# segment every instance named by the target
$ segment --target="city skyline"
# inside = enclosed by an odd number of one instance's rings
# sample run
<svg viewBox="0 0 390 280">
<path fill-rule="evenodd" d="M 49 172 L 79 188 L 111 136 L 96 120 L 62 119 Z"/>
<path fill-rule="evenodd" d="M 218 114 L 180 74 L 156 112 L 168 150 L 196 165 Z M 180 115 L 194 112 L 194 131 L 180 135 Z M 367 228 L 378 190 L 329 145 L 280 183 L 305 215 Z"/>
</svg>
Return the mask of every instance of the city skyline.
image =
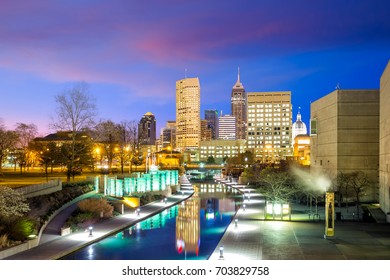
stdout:
<svg viewBox="0 0 390 280">
<path fill-rule="evenodd" d="M 55 117 L 55 96 L 81 80 L 89 84 L 91 94 L 96 100 L 99 119 L 117 122 L 124 120 L 138 120 L 147 112 L 153 113 L 157 121 L 157 133 L 170 120 L 175 120 L 175 81 L 186 77 L 199 77 L 201 94 L 201 118 L 206 109 L 216 109 L 230 115 L 230 95 L 237 78 L 237 67 L 240 67 L 240 79 L 247 92 L 272 91 L 291 91 L 293 110 L 292 121 L 295 122 L 299 106 L 303 121 L 309 126 L 310 103 L 332 92 L 338 84 L 341 89 L 378 89 L 380 77 L 390 57 L 390 3 L 386 1 L 354 1 L 352 6 L 349 1 L 280 1 L 248 1 L 241 3 L 234 1 L 199 1 L 192 3 L 173 1 L 153 1 L 146 3 L 127 1 L 59 1 L 47 3 L 47 1 L 2 1 L 0 13 L 0 95 L 1 99 L 0 118 L 8 129 L 14 129 L 17 122 L 37 124 L 41 136 L 52 131 L 48 127 L 51 115 Z"/>
</svg>

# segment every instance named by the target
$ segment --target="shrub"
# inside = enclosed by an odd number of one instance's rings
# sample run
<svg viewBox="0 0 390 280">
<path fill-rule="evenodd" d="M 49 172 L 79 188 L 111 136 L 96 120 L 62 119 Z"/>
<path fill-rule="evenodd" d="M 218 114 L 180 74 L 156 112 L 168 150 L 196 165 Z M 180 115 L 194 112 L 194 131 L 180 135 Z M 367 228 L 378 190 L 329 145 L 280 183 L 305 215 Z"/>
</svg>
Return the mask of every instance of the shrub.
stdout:
<svg viewBox="0 0 390 280">
<path fill-rule="evenodd" d="M 102 198 L 97 199 L 95 198 L 90 198 L 92 199 L 87 199 L 83 200 L 78 203 L 78 206 L 81 212 L 88 212 L 93 213 L 95 217 L 100 217 L 109 218 L 113 216 L 113 212 L 114 208 L 113 206 L 109 204 L 107 200 Z"/>
<path fill-rule="evenodd" d="M 64 226 L 66 227 L 70 227 L 72 231 L 73 232 L 86 227 L 94 223 L 95 219 L 96 219 L 93 213 L 87 213 L 76 211 L 66 222 Z"/>
<path fill-rule="evenodd" d="M 29 235 L 33 234 L 36 230 L 36 222 L 30 218 L 28 217 L 22 217 L 10 226 L 9 231 L 9 237 L 14 240 L 17 240 L 22 241 L 27 239 Z"/>
</svg>

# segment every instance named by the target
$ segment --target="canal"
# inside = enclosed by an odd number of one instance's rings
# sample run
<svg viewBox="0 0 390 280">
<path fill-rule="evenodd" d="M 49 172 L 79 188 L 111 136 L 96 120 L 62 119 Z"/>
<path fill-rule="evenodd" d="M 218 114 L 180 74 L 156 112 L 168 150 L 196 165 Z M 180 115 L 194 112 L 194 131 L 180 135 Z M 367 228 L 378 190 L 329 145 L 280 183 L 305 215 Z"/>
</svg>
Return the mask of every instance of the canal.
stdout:
<svg viewBox="0 0 390 280">
<path fill-rule="evenodd" d="M 185 201 L 149 218 L 119 232 L 61 258 L 65 260 L 186 260 L 206 260 L 211 255 L 239 207 L 241 196 L 235 193 L 233 189 L 217 184 L 200 184 L 194 185 L 194 195 Z"/>
</svg>

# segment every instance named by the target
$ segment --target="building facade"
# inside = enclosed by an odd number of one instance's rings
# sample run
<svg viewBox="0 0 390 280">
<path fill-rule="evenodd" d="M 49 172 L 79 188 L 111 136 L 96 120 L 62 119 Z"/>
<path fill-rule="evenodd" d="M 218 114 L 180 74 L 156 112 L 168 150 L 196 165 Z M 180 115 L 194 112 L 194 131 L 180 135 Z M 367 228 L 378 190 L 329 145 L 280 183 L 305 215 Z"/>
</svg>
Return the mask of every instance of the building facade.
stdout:
<svg viewBox="0 0 390 280">
<path fill-rule="evenodd" d="M 379 144 L 380 142 L 379 151 L 379 201 L 381 209 L 386 213 L 390 213 L 390 60 L 381 77 L 380 82 L 380 131 Z"/>
<path fill-rule="evenodd" d="M 204 141 L 200 142 L 199 153 L 199 160 L 205 162 L 206 162 L 209 157 L 214 157 L 215 163 L 220 164 L 224 162 L 224 159 L 228 158 L 237 157 L 240 153 L 245 153 L 246 149 L 246 140 L 239 139 L 241 140 L 216 140 Z"/>
<path fill-rule="evenodd" d="M 247 116 L 248 125 L 247 128 L 247 144 L 248 148 L 255 156 L 254 160 L 263 163 L 278 163 L 293 154 L 291 141 L 292 141 L 291 131 L 292 125 L 292 116 L 291 91 L 279 91 L 277 92 L 249 92 L 247 96 L 248 111 Z"/>
<path fill-rule="evenodd" d="M 173 149 L 177 148 L 176 147 L 176 122 L 174 121 L 167 121 L 166 125 L 163 129 L 162 127 L 160 135 L 161 148 L 165 148 L 170 147 Z"/>
<path fill-rule="evenodd" d="M 207 141 L 212 139 L 212 129 L 209 127 L 208 122 L 207 120 L 201 120 L 201 140 L 199 141 Z"/>
<path fill-rule="evenodd" d="M 237 124 L 236 119 L 234 116 L 228 115 L 223 115 L 225 116 L 220 115 L 218 123 L 219 123 L 218 128 L 218 139 L 230 140 L 234 140 L 238 138 L 236 138 L 237 133 L 236 124 Z"/>
<path fill-rule="evenodd" d="M 181 151 L 198 149 L 200 140 L 200 87 L 199 78 L 185 78 L 176 82 L 176 148 Z"/>
<path fill-rule="evenodd" d="M 295 139 L 293 147 L 293 158 L 295 162 L 302 166 L 310 166 L 310 136 L 308 135 L 300 134 L 295 137 Z"/>
<path fill-rule="evenodd" d="M 138 126 L 138 132 L 139 140 L 141 145 L 155 145 L 156 139 L 156 121 L 155 117 L 151 112 L 147 112 L 141 119 Z"/>
<path fill-rule="evenodd" d="M 311 119 L 310 123 L 311 149 L 311 162 L 310 171 L 313 176 L 320 174 L 326 175 L 330 180 L 335 179 L 340 172 L 346 174 L 358 171 L 364 172 L 370 180 L 372 186 L 367 194 L 366 199 L 377 199 L 375 192 L 378 182 L 379 144 L 379 90 L 336 90 L 311 104 Z"/>
<path fill-rule="evenodd" d="M 208 129 L 209 127 L 212 131 L 212 139 L 217 139 L 218 137 L 218 111 L 214 109 L 208 109 L 206 110 L 205 111 L 205 120 L 207 120 Z"/>
<path fill-rule="evenodd" d="M 240 81 L 240 74 L 238 70 L 238 77 L 236 82 L 234 86 L 231 93 L 231 115 L 236 118 L 236 135 L 237 133 L 236 139 L 246 139 L 246 135 L 247 113 L 247 99 L 244 87 Z"/>
</svg>

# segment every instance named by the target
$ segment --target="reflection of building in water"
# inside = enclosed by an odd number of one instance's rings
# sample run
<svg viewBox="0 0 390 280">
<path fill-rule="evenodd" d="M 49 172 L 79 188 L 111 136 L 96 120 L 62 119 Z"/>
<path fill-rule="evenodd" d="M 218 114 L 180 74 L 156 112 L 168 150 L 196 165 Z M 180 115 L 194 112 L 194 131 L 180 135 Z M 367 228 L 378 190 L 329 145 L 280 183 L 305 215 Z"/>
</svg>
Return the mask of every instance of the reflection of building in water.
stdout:
<svg viewBox="0 0 390 280">
<path fill-rule="evenodd" d="M 208 197 L 208 200 L 202 200 L 201 209 L 205 209 L 205 213 L 206 219 L 213 219 L 222 214 L 228 212 L 233 212 L 237 211 L 238 207 L 230 198 L 225 198 L 226 194 L 231 194 L 234 190 L 231 188 L 227 188 L 220 185 L 212 184 L 201 184 L 200 187 L 204 197 Z"/>
<path fill-rule="evenodd" d="M 214 219 L 215 219 L 218 214 L 219 207 L 218 200 L 214 198 L 210 198 L 206 200 L 205 201 L 206 205 L 201 205 L 201 208 L 205 209 L 205 216 L 207 220 Z"/>
<path fill-rule="evenodd" d="M 179 207 L 178 212 L 176 219 L 176 248 L 180 254 L 182 252 L 189 253 L 196 253 L 197 256 L 199 251 L 200 237 L 200 219 L 199 215 L 200 207 L 200 202 L 197 191 L 195 191 L 194 195 L 189 199 L 185 201 L 184 205 Z"/>
<path fill-rule="evenodd" d="M 150 218 L 145 220 L 140 223 L 142 231 L 143 230 L 152 229 L 164 227 L 167 220 L 176 216 L 177 214 L 177 207 L 172 207 L 160 213 L 155 215 Z"/>
<path fill-rule="evenodd" d="M 174 206 L 159 213 L 126 229 L 125 229 L 117 234 L 116 235 L 117 238 L 128 238 L 134 234 L 138 234 L 136 233 L 143 230 L 150 230 L 164 227 L 166 223 L 166 221 L 173 218 L 177 216 L 178 212 L 178 206 Z"/>
</svg>

